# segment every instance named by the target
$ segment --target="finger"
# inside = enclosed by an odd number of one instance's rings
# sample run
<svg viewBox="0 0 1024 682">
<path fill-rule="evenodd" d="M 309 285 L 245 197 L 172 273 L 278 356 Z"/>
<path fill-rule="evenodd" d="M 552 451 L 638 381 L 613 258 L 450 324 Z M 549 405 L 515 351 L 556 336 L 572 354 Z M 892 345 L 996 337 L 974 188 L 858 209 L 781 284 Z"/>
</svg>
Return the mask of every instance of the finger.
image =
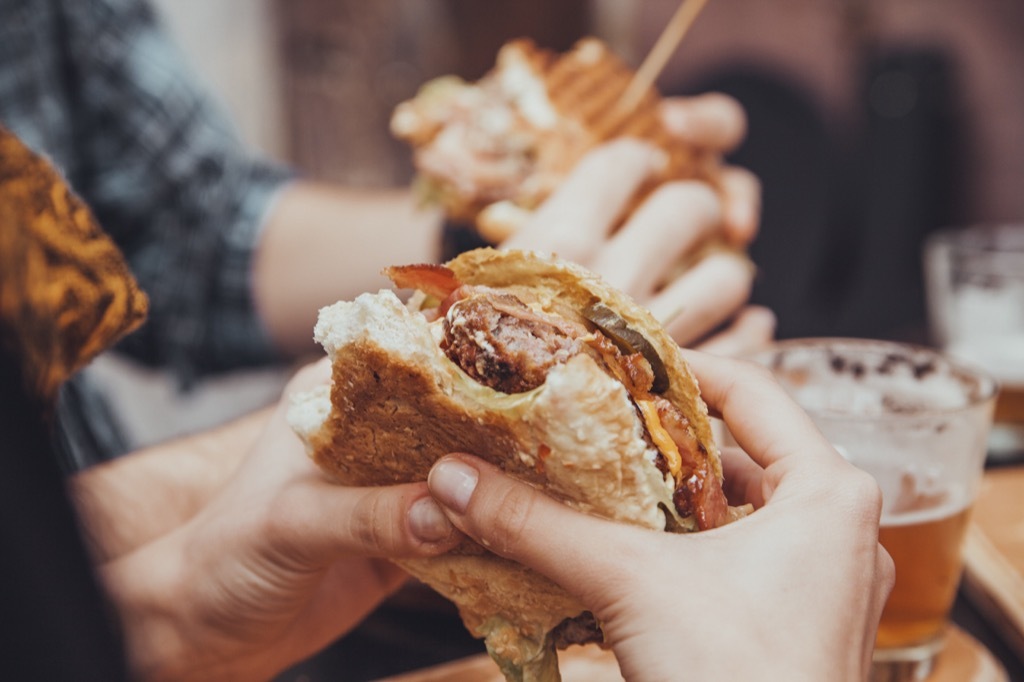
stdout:
<svg viewBox="0 0 1024 682">
<path fill-rule="evenodd" d="M 776 317 L 770 309 L 760 306 L 746 306 L 736 317 L 727 328 L 703 341 L 696 348 L 703 352 L 724 356 L 739 357 L 750 354 L 762 348 L 773 339 L 776 326 Z"/>
<path fill-rule="evenodd" d="M 871 592 L 872 606 L 871 611 L 866 614 L 861 669 L 866 670 L 870 669 L 878 627 L 886 604 L 895 582 L 896 573 L 894 562 L 885 548 L 879 543 L 876 548 L 874 579 Z"/>
<path fill-rule="evenodd" d="M 610 284 L 638 298 L 646 298 L 676 265 L 682 256 L 690 252 L 721 224 L 721 206 L 715 193 L 706 183 L 692 182 L 672 182 L 663 185 L 646 200 L 598 253 L 590 266 Z"/>
<path fill-rule="evenodd" d="M 545 201 L 526 225 L 502 244 L 502 248 L 535 250 L 554 253 L 567 260 L 587 264 L 612 228 L 619 220 L 636 191 L 649 176 L 665 165 L 664 153 L 650 145 L 629 139 L 623 139 L 599 147 L 585 156 L 555 193 Z"/>
<path fill-rule="evenodd" d="M 719 186 L 722 196 L 725 234 L 729 243 L 739 248 L 746 248 L 757 234 L 761 211 L 762 186 L 759 179 L 750 171 L 737 167 L 724 167 L 719 178 Z"/>
<path fill-rule="evenodd" d="M 756 508 L 762 507 L 765 503 L 763 482 L 764 470 L 745 453 L 737 447 L 726 447 L 721 449 L 721 457 L 724 479 L 723 488 L 730 505 L 752 504 Z"/>
<path fill-rule="evenodd" d="M 464 533 L 497 554 L 537 570 L 579 596 L 592 583 L 588 576 L 598 575 L 603 580 L 613 579 L 613 562 L 605 562 L 592 548 L 614 546 L 617 552 L 626 552 L 637 543 L 636 529 L 592 517 L 572 510 L 531 487 L 502 474 L 497 468 L 469 455 L 451 455 L 440 460 L 431 471 L 428 482 L 431 493 L 444 507 L 453 523 Z M 639 544 L 646 545 L 644 537 Z"/>
<path fill-rule="evenodd" d="M 876 616 L 875 623 L 880 617 L 882 612 L 895 583 L 896 575 L 896 571 L 894 561 L 886 549 L 880 543 L 877 545 L 876 564 L 876 577 L 879 587 L 876 591 L 875 612 Z"/>
<path fill-rule="evenodd" d="M 425 483 L 359 488 L 342 486 L 318 479 L 309 481 L 309 485 L 293 486 L 277 498 L 271 508 L 268 534 L 279 541 L 293 545 L 293 551 L 315 565 L 323 565 L 343 556 L 357 556 L 396 558 L 433 556 L 454 547 L 461 537 L 436 503 L 429 495 Z"/>
<path fill-rule="evenodd" d="M 699 381 L 702 397 L 711 409 L 722 417 L 738 445 L 758 464 L 764 468 L 786 459 L 791 459 L 794 464 L 809 465 L 825 461 L 833 463 L 844 461 L 816 427 L 811 419 L 791 398 L 766 368 L 750 363 L 684 349 L 684 357 Z"/>
<path fill-rule="evenodd" d="M 685 346 L 703 337 L 731 317 L 749 298 L 753 282 L 754 272 L 748 260 L 742 256 L 726 250 L 709 254 L 657 294 L 648 304 L 649 309 L 678 343 Z"/>
<path fill-rule="evenodd" d="M 687 98 L 668 98 L 662 103 L 661 112 L 662 120 L 669 132 L 687 143 L 703 148 L 727 153 L 738 146 L 747 133 L 747 117 L 742 107 L 733 97 L 720 93 L 709 93 Z"/>
</svg>

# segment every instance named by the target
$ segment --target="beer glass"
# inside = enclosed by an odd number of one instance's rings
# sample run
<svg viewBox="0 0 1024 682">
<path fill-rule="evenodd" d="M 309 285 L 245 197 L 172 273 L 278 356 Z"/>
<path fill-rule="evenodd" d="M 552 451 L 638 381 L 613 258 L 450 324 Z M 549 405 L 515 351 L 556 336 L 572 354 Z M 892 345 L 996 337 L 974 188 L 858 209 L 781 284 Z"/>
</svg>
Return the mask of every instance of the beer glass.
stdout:
<svg viewBox="0 0 1024 682">
<path fill-rule="evenodd" d="M 896 568 L 896 584 L 884 610 L 877 636 L 872 679 L 881 681 L 924 679 L 943 645 L 944 632 L 962 571 L 961 547 L 970 511 L 981 481 L 996 388 L 991 377 L 927 348 L 882 341 L 828 338 L 778 341 L 753 359 L 769 367 L 844 458 L 875 476 L 883 495 L 880 541 L 893 558 Z"/>
<path fill-rule="evenodd" d="M 991 457 L 1003 457 L 1024 454 L 1024 225 L 993 225 L 941 231 L 931 236 L 924 246 L 925 281 L 931 331 L 936 345 L 949 354 L 983 367 L 999 381 L 1001 388 L 996 404 L 995 419 L 989 447 Z"/>
</svg>

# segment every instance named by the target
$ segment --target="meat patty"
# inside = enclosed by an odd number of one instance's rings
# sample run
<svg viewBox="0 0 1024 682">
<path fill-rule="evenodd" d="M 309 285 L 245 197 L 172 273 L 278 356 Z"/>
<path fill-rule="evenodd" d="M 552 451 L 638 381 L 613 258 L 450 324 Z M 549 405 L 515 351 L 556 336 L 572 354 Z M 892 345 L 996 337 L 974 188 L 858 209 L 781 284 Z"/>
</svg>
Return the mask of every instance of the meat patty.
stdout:
<svg viewBox="0 0 1024 682">
<path fill-rule="evenodd" d="M 589 353 L 623 384 L 638 407 L 653 404 L 656 416 L 650 425 L 662 430 L 678 452 L 678 465 L 672 472 L 676 483 L 673 501 L 681 516 L 693 515 L 700 530 L 715 528 L 726 521 L 728 504 L 716 474 L 711 470 L 709 457 L 681 411 L 664 398 L 649 393 L 654 379 L 650 366 L 639 353 L 623 354 L 615 344 L 598 332 L 592 332 L 561 317 L 533 310 L 515 295 L 482 287 L 459 286 L 442 303 L 444 336 L 440 346 L 448 357 L 478 382 L 495 390 L 510 394 L 526 392 L 542 385 L 551 369 L 582 352 Z M 666 450 L 659 448 L 658 466 L 667 471 Z"/>
<path fill-rule="evenodd" d="M 471 295 L 452 304 L 444 321 L 445 334 L 441 347 L 448 357 L 481 384 L 505 393 L 519 393 L 531 390 L 543 384 L 550 369 L 581 352 L 582 346 L 564 323 L 534 311 L 512 294 L 488 292 L 480 295 Z"/>
</svg>

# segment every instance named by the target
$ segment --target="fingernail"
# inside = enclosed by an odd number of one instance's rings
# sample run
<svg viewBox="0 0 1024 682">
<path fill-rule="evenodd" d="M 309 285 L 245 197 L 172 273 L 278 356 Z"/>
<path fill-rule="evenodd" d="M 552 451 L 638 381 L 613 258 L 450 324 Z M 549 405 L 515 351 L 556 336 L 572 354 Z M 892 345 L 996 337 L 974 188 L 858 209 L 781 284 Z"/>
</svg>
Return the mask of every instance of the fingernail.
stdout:
<svg viewBox="0 0 1024 682">
<path fill-rule="evenodd" d="M 431 492 L 437 500 L 454 511 L 461 513 L 465 512 L 478 482 L 479 474 L 475 469 L 461 462 L 449 460 L 438 464 L 432 469 L 428 478 L 428 485 Z"/>
<path fill-rule="evenodd" d="M 412 533 L 418 538 L 426 542 L 434 542 L 444 539 L 450 535 L 453 527 L 438 504 L 431 497 L 425 497 L 416 501 L 409 509 L 409 526 Z"/>
</svg>

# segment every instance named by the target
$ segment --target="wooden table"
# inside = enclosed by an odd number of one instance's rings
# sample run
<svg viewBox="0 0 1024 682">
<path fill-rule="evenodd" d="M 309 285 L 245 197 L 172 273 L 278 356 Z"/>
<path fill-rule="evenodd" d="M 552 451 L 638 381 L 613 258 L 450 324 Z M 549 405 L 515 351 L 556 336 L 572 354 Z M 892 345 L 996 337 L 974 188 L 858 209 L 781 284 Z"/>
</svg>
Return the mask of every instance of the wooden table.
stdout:
<svg viewBox="0 0 1024 682">
<path fill-rule="evenodd" d="M 965 544 L 965 569 L 962 591 L 1019 659 L 1024 660 L 1024 467 L 1015 466 L 990 470 L 986 473 L 972 515 L 972 521 Z"/>
<path fill-rule="evenodd" d="M 927 678 L 927 682 L 1005 682 L 1009 679 L 1004 669 L 997 659 L 978 641 L 955 625 L 950 630 L 945 649 L 940 655 L 933 673 Z"/>
</svg>

